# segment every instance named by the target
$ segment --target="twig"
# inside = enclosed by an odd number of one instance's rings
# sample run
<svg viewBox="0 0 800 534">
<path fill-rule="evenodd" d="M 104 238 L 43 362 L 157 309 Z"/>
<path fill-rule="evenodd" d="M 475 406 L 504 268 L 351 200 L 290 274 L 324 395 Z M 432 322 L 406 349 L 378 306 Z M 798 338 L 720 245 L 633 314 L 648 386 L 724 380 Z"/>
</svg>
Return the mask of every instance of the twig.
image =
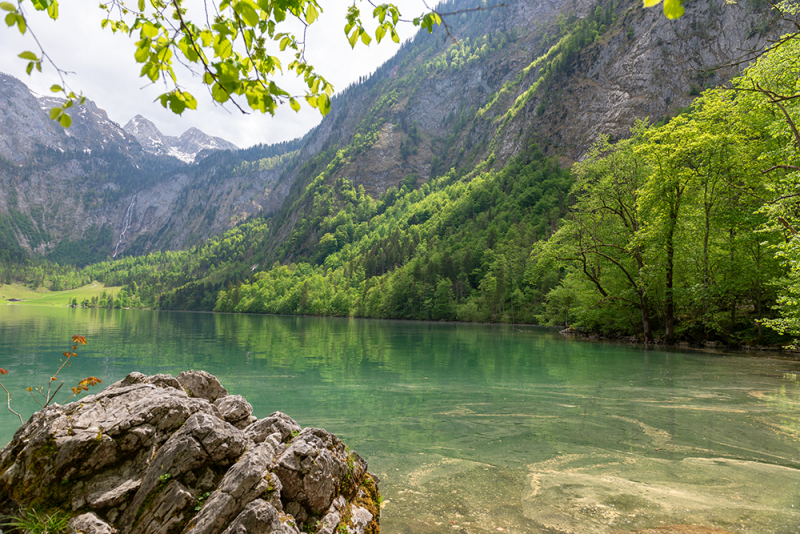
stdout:
<svg viewBox="0 0 800 534">
<path fill-rule="evenodd" d="M 10 405 L 10 393 L 5 387 L 2 383 L 0 383 L 0 387 L 1 387 L 6 391 L 7 395 L 7 404 L 8 410 L 18 416 L 19 420 L 20 420 L 20 424 L 23 424 L 23 421 L 21 415 L 12 409 Z"/>
</svg>

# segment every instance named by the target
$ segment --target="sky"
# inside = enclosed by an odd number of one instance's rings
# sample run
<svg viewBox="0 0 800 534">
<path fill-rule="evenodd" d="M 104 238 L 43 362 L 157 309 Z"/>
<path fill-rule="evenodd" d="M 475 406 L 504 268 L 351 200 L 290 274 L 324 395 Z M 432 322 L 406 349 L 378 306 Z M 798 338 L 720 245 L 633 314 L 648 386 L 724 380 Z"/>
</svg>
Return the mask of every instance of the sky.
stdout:
<svg viewBox="0 0 800 534">
<path fill-rule="evenodd" d="M 297 114 L 287 105 L 281 106 L 274 116 L 253 112 L 245 116 L 233 106 L 216 104 L 206 89 L 186 71 L 176 70 L 180 83 L 198 99 L 198 110 L 186 110 L 182 116 L 175 115 L 153 100 L 165 90 L 163 84 L 151 84 L 149 79 L 138 77 L 141 67 L 133 58 L 137 37 L 133 38 L 99 27 L 105 13 L 95 3 L 77 0 L 61 0 L 59 20 L 53 21 L 26 2 L 29 24 L 45 51 L 61 69 L 71 72 L 65 80 L 74 93 L 81 93 L 107 112 L 110 119 L 123 126 L 138 113 L 151 120 L 163 134 L 177 136 L 193 126 L 210 135 L 224 138 L 242 148 L 261 143 L 269 144 L 299 138 L 321 121 L 321 113 L 302 102 L 302 110 Z M 347 0 L 321 0 L 323 11 L 318 20 L 308 28 L 306 58 L 339 92 L 362 76 L 369 75 L 400 48 L 387 37 L 378 45 L 374 39 L 369 47 L 359 44 L 353 51 L 345 38 L 344 29 L 346 8 L 352 3 Z M 49 87 L 61 83 L 55 69 L 43 63 L 43 73 L 25 74 L 26 61 L 16 56 L 27 49 L 38 55 L 38 47 L 30 34 L 21 37 L 18 30 L 0 22 L 0 71 L 18 78 L 32 90 L 43 95 L 51 95 Z M 403 16 L 409 20 L 425 10 L 423 0 L 395 0 Z M 411 38 L 417 29 L 409 23 L 399 26 L 401 40 Z M 367 25 L 372 9 L 368 3 L 358 0 L 363 22 Z M 292 76 L 286 76 L 286 86 L 302 94 L 303 85 Z"/>
</svg>

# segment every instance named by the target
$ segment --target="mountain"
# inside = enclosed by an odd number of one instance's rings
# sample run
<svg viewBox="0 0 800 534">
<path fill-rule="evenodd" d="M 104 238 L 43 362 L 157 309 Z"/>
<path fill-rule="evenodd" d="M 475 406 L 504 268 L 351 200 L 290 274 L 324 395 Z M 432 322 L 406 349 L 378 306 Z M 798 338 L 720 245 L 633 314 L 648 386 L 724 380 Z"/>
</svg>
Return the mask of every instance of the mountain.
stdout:
<svg viewBox="0 0 800 534">
<path fill-rule="evenodd" d="M 196 161 L 199 154 L 201 159 L 216 150 L 227 150 L 234 151 L 239 150 L 237 146 L 221 138 L 208 135 L 193 126 L 178 137 L 163 135 L 152 122 L 140 115 L 135 115 L 122 129 L 135 137 L 144 150 L 149 153 L 158 156 L 164 155 L 175 157 L 186 163 L 192 163 Z"/>
<path fill-rule="evenodd" d="M 63 129 L 57 122 L 50 120 L 48 114 L 50 108 L 61 105 L 61 100 L 34 94 L 22 82 L 11 76 L 0 73 L 0 156 L 18 164 L 28 161 L 37 147 L 46 147 L 63 152 L 103 150 L 109 148 L 125 153 L 135 153 L 141 150 L 134 137 L 128 134 L 107 117 L 106 112 L 96 106 L 94 102 L 87 101 L 85 105 L 72 108 L 69 112 L 74 122 L 70 129 Z"/>
<path fill-rule="evenodd" d="M 459 15 L 430 35 L 420 33 L 371 76 L 346 89 L 333 100 L 331 113 L 306 138 L 300 157 L 308 163 L 294 174 L 292 192 L 273 219 L 270 247 L 278 260 L 291 261 L 310 256 L 325 232 L 303 223 L 314 210 L 315 189 L 346 179 L 375 198 L 406 182 L 412 190 L 454 168 L 459 174 L 474 176 L 476 167 L 499 170 L 534 143 L 567 166 L 580 159 L 601 135 L 622 139 L 639 118 L 654 121 L 670 116 L 691 103 L 703 88 L 723 83 L 748 64 L 740 60 L 747 50 L 757 50 L 790 27 L 758 2 L 729 5 L 722 0 L 701 0 L 687 4 L 685 15 L 671 22 L 657 9 L 644 9 L 637 1 L 599 2 L 584 0 L 527 1 L 513 0 L 494 9 Z M 456 12 L 476 7 L 472 0 L 451 0 L 439 5 L 442 12 Z"/>
<path fill-rule="evenodd" d="M 92 103 L 72 111 L 74 126 L 64 132 L 39 109 L 46 103 L 30 93 L 22 83 L 7 76 L 0 77 L 0 155 L 10 163 L 0 169 L 0 212 L 5 221 L 0 240 L 65 262 L 64 249 L 83 250 L 77 243 L 104 243 L 92 257 L 189 248 L 258 214 L 270 218 L 268 238 L 254 244 L 268 264 L 318 258 L 321 240 L 331 231 L 323 223 L 346 204 L 335 195 L 325 207 L 318 200 L 345 181 L 377 201 L 402 189 L 415 190 L 451 171 L 470 180 L 480 170 L 500 171 L 535 143 L 566 167 L 583 156 L 600 134 L 622 139 L 638 118 L 657 120 L 675 113 L 692 101 L 702 88 L 721 83 L 742 69 L 742 50 L 759 48 L 782 31 L 781 22 L 757 1 L 728 5 L 722 0 L 688 2 L 685 16 L 669 22 L 657 9 L 643 9 L 638 1 L 511 0 L 495 7 L 469 0 L 451 0 L 439 5 L 441 12 L 459 12 L 481 6 L 492 8 L 446 17 L 447 27 L 414 36 L 385 65 L 334 97 L 329 115 L 300 141 L 236 151 L 234 145 L 191 128 L 179 137 L 163 136 L 151 122 L 137 115 L 122 129 Z"/>
<path fill-rule="evenodd" d="M 31 252 L 58 261 L 82 265 L 124 252 L 142 235 L 136 250 L 175 249 L 204 240 L 265 209 L 277 209 L 271 194 L 286 158 L 281 159 L 289 144 L 272 147 L 255 147 L 239 154 L 236 146 L 192 127 L 179 137 L 163 136 L 151 122 L 138 115 L 122 128 L 91 100 L 68 110 L 74 124 L 65 130 L 47 116 L 50 108 L 61 105 L 61 100 L 34 94 L 19 80 L 0 73 L 0 245 L 19 259 Z"/>
</svg>

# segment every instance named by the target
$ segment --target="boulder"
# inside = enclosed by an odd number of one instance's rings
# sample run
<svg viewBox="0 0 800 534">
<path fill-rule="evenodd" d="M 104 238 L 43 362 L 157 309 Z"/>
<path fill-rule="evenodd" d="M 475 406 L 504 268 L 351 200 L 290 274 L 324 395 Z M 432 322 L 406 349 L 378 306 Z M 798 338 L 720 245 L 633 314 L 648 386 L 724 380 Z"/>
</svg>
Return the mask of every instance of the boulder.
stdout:
<svg viewBox="0 0 800 534">
<path fill-rule="evenodd" d="M 367 463 L 326 430 L 301 427 L 287 415 L 278 411 L 261 420 L 253 417 L 251 405 L 239 395 L 230 395 L 214 376 L 202 371 L 187 371 L 176 376 L 133 373 L 97 394 L 63 406 L 52 405 L 34 414 L 0 453 L 0 514 L 12 514 L 29 506 L 44 511 L 62 511 L 70 515 L 70 533 L 171 534 L 321 533 L 379 534 L 378 479 L 367 471 Z"/>
</svg>

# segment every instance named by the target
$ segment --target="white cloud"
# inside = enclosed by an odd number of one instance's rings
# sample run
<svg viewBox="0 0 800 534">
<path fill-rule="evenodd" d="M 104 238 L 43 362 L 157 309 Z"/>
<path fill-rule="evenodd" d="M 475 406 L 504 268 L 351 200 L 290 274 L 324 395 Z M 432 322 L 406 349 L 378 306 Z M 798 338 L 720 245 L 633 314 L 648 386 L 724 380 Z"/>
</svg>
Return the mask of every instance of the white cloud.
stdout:
<svg viewBox="0 0 800 534">
<path fill-rule="evenodd" d="M 209 134 L 227 139 L 241 147 L 291 140 L 304 134 L 321 120 L 320 113 L 304 105 L 300 113 L 293 112 L 288 106 L 282 106 L 274 117 L 257 113 L 243 115 L 235 107 L 215 105 L 207 90 L 185 71 L 181 84 L 196 96 L 199 103 L 197 111 L 188 110 L 180 117 L 162 108 L 155 100 L 165 87 L 139 77 L 140 65 L 133 60 L 135 39 L 99 28 L 104 13 L 96 5 L 64 0 L 61 4 L 59 21 L 52 21 L 41 13 L 30 13 L 30 25 L 47 53 L 61 69 L 71 71 L 66 81 L 76 93 L 81 92 L 106 111 L 111 119 L 123 125 L 138 113 L 153 121 L 165 135 L 178 135 L 193 126 Z M 368 48 L 359 43 L 352 51 L 344 35 L 345 14 L 350 1 L 321 2 L 324 10 L 318 21 L 309 28 L 306 56 L 311 64 L 339 90 L 373 71 L 395 53 L 398 47 L 387 37 L 379 46 L 374 41 Z M 30 35 L 21 37 L 16 28 L 9 28 L 2 24 L 0 28 L 0 71 L 18 77 L 33 90 L 41 94 L 50 94 L 50 85 L 61 82 L 53 68 L 45 64 L 43 73 L 25 74 L 26 62 L 16 56 L 25 49 L 38 53 L 38 48 Z M 405 18 L 411 18 L 425 10 L 422 0 L 402 0 L 396 2 Z M 400 31 L 401 37 L 410 38 L 417 30 L 410 24 L 404 24 Z M 363 12 L 362 20 L 366 23 L 373 9 L 364 1 L 360 6 Z M 290 91 L 302 92 L 302 85 L 293 80 L 286 80 Z"/>
</svg>

